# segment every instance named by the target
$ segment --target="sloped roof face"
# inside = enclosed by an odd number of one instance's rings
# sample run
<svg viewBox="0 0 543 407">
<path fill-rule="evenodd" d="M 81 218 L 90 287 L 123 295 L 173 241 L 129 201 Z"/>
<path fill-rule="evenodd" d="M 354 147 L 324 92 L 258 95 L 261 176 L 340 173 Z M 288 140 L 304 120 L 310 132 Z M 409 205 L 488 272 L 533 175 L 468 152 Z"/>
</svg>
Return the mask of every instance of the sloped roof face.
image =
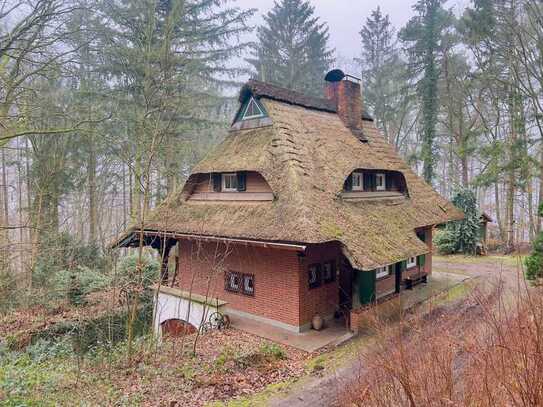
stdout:
<svg viewBox="0 0 543 407">
<path fill-rule="evenodd" d="M 334 113 L 310 109 L 269 99 L 261 98 L 273 124 L 262 128 L 234 131 L 193 169 L 193 173 L 182 192 L 169 198 L 158 208 L 152 212 L 145 226 L 151 230 L 238 238 L 313 243 L 340 241 L 347 256 L 355 269 L 370 270 L 428 252 L 428 247 L 416 237 L 415 228 L 463 218 L 463 214 L 415 175 L 379 133 L 371 121 L 362 121 L 369 143 L 361 143 Z M 196 202 L 187 200 L 192 180 L 200 173 L 241 171 L 259 171 L 272 188 L 276 199 L 270 202 Z M 384 169 L 400 171 L 405 175 L 410 197 L 384 201 L 345 201 L 340 196 L 346 177 L 355 169 Z"/>
</svg>

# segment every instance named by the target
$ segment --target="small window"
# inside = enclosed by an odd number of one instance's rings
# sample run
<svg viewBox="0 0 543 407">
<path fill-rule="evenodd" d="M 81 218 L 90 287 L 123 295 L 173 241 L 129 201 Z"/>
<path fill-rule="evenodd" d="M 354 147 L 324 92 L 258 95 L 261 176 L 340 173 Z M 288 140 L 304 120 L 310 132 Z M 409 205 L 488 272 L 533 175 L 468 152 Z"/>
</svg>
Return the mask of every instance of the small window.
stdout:
<svg viewBox="0 0 543 407">
<path fill-rule="evenodd" d="M 234 272 L 228 272 L 226 275 L 225 288 L 227 291 L 236 292 L 240 292 L 241 288 L 241 277 L 240 273 Z"/>
<path fill-rule="evenodd" d="M 335 279 L 335 261 L 331 261 L 329 262 L 324 263 L 323 268 L 323 279 L 324 283 L 329 283 L 334 281 Z"/>
<path fill-rule="evenodd" d="M 247 295 L 253 296 L 254 294 L 254 275 L 252 274 L 243 274 L 243 293 Z"/>
<path fill-rule="evenodd" d="M 384 173 L 380 173 L 376 174 L 376 190 L 378 191 L 382 191 L 386 190 L 386 177 Z"/>
<path fill-rule="evenodd" d="M 363 173 L 358 172 L 354 172 L 352 175 L 352 190 L 355 191 L 362 191 L 364 187 L 363 177 Z"/>
<path fill-rule="evenodd" d="M 264 117 L 265 115 L 262 109 L 259 105 L 252 96 L 248 103 L 243 115 L 242 120 L 246 120 Z"/>
<path fill-rule="evenodd" d="M 411 268 L 416 266 L 417 264 L 416 257 L 410 257 L 407 261 L 407 268 Z"/>
<path fill-rule="evenodd" d="M 309 266 L 308 272 L 308 276 L 309 288 L 315 288 L 320 286 L 321 284 L 321 268 L 320 264 L 316 264 Z"/>
<path fill-rule="evenodd" d="M 376 269 L 376 279 L 378 279 L 386 277 L 390 275 L 390 266 L 386 266 L 384 267 L 380 267 Z"/>
<path fill-rule="evenodd" d="M 222 191 L 227 192 L 236 192 L 237 190 L 237 174 L 235 173 L 226 173 L 222 174 Z"/>
</svg>

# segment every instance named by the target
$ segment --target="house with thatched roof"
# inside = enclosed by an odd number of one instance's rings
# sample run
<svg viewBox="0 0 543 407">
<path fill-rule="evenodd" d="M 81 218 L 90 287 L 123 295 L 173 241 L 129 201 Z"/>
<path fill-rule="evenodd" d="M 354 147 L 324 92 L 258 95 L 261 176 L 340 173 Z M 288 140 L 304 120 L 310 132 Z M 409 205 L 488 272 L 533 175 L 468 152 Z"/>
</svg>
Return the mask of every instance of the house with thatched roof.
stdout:
<svg viewBox="0 0 543 407">
<path fill-rule="evenodd" d="M 227 137 L 194 168 L 182 190 L 167 199 L 146 218 L 143 232 L 137 227 L 129 228 L 114 244 L 118 247 L 135 247 L 141 243 L 156 248 L 164 257 L 155 318 L 157 330 L 167 321 L 177 319 L 197 328 L 205 324 L 212 310 L 250 319 L 294 332 L 308 330 L 316 314 L 324 319 L 344 318 L 348 324 L 352 314 L 367 305 L 396 295 L 416 283 L 425 281 L 432 269 L 432 230 L 435 225 L 462 218 L 463 214 L 416 175 L 380 133 L 363 106 L 359 80 L 334 69 L 326 76 L 325 97 L 317 98 L 251 79 L 240 91 L 240 106 Z"/>
</svg>

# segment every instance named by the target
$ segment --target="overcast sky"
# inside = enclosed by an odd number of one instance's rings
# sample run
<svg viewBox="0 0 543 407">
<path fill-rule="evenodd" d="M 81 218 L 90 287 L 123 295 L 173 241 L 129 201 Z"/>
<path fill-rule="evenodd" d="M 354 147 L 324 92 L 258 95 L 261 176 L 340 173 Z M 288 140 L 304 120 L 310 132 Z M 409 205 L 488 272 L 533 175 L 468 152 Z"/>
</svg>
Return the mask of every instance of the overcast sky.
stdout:
<svg viewBox="0 0 543 407">
<path fill-rule="evenodd" d="M 397 28 L 401 28 L 410 18 L 413 14 L 412 6 L 417 0 L 310 0 L 315 7 L 316 14 L 324 21 L 328 23 L 330 30 L 330 38 L 332 47 L 336 49 L 337 56 L 341 60 L 351 59 L 360 55 L 359 35 L 358 34 L 362 26 L 373 10 L 379 6 L 384 14 L 389 14 L 393 25 Z M 237 0 L 234 4 L 242 8 L 258 8 L 257 12 L 251 23 L 256 26 L 262 22 L 262 15 L 268 12 L 273 6 L 275 0 Z M 447 6 L 453 8 L 457 14 L 469 0 L 449 0 Z"/>
</svg>

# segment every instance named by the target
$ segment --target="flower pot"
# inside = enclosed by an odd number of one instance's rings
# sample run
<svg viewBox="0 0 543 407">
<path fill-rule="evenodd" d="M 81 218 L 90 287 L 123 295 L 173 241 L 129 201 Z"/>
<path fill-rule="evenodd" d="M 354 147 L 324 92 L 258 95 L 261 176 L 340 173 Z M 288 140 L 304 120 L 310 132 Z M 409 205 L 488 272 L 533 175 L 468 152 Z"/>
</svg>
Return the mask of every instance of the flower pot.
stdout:
<svg viewBox="0 0 543 407">
<path fill-rule="evenodd" d="M 323 319 L 319 314 L 315 314 L 312 320 L 312 328 L 318 331 L 322 329 L 324 324 L 324 320 Z"/>
</svg>

